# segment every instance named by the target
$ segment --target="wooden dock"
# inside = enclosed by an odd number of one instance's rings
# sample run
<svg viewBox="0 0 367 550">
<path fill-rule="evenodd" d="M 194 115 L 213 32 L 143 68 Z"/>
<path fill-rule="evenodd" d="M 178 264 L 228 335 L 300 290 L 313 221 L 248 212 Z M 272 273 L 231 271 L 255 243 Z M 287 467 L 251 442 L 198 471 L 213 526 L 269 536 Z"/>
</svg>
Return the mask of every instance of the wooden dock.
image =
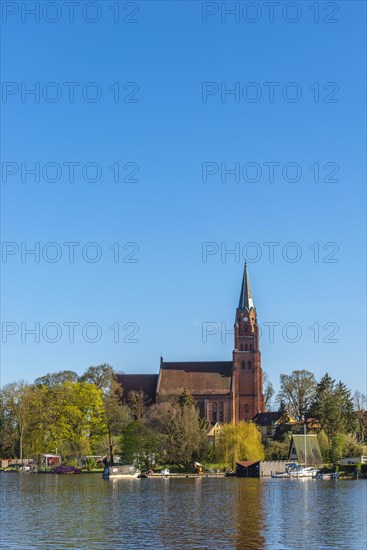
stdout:
<svg viewBox="0 0 367 550">
<path fill-rule="evenodd" d="M 189 478 L 199 479 L 206 478 L 224 478 L 226 474 L 223 472 L 218 473 L 205 473 L 201 474 L 193 473 L 177 473 L 163 474 L 159 473 L 147 474 L 143 474 L 139 477 L 151 479 L 155 479 L 174 478 L 172 479 Z"/>
</svg>

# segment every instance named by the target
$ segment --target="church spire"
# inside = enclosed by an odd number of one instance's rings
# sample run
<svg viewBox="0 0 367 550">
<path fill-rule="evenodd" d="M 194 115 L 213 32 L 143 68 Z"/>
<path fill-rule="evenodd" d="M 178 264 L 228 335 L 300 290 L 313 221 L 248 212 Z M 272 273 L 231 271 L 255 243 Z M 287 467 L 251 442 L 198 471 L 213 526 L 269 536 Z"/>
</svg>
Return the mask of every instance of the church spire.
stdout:
<svg viewBox="0 0 367 550">
<path fill-rule="evenodd" d="M 245 262 L 240 298 L 238 308 L 242 313 L 245 309 L 249 310 L 254 307 L 249 277 L 247 267 L 247 263 Z"/>
</svg>

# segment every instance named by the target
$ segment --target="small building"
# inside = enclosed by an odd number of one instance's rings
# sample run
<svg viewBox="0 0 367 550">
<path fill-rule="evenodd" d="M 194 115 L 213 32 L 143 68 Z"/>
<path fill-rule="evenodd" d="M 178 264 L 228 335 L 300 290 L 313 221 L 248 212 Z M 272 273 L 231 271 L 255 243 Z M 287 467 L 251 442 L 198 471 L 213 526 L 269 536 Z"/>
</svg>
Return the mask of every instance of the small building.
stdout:
<svg viewBox="0 0 367 550">
<path fill-rule="evenodd" d="M 282 473 L 286 472 L 287 466 L 290 461 L 281 460 L 277 461 L 236 461 L 236 477 L 270 477 L 276 473 Z"/>
<path fill-rule="evenodd" d="M 236 476 L 239 477 L 260 477 L 259 467 L 260 463 L 259 461 L 237 461 L 236 464 Z"/>
<path fill-rule="evenodd" d="M 6 459 L 2 458 L 4 459 L 0 459 L 0 468 L 5 468 L 18 466 L 25 465 L 29 465 L 32 461 L 32 459 L 27 458 L 23 458 L 22 460 L 18 458 Z"/>
<path fill-rule="evenodd" d="M 276 412 L 272 412 L 268 411 L 259 413 L 254 416 L 253 421 L 259 426 L 263 440 L 270 440 L 274 437 L 276 430 L 278 426 L 284 424 L 292 431 L 294 427 L 298 428 L 298 424 L 296 420 L 289 415 L 285 415 L 278 411 Z"/>
<path fill-rule="evenodd" d="M 289 455 L 288 457 L 290 461 L 297 461 L 302 464 L 309 466 L 314 466 L 321 465 L 323 461 L 319 444 L 318 439 L 316 434 L 305 434 L 307 435 L 293 434 L 290 446 Z"/>
<path fill-rule="evenodd" d="M 363 464 L 367 464 L 367 456 L 359 456 L 357 457 L 350 457 L 341 459 L 340 462 L 341 465 L 352 465 Z"/>
<path fill-rule="evenodd" d="M 221 432 L 223 427 L 221 423 L 217 422 L 211 427 L 211 428 L 207 435 L 208 443 L 214 448 L 215 448 L 217 440 Z"/>
</svg>

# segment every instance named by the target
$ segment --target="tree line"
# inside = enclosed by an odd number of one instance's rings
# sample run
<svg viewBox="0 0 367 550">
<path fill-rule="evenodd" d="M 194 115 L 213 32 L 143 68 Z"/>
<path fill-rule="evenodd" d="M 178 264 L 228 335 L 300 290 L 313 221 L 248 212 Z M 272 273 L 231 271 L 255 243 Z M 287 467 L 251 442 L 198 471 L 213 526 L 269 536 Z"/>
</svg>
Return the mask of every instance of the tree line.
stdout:
<svg viewBox="0 0 367 550">
<path fill-rule="evenodd" d="M 314 374 L 306 370 L 295 370 L 290 375 L 280 374 L 280 391 L 276 399 L 278 404 L 281 419 L 278 425 L 272 442 L 266 446 L 266 455 L 270 458 L 285 458 L 288 452 L 291 433 L 289 418 L 305 422 L 311 432 L 317 433 L 322 454 L 325 462 L 335 462 L 344 457 L 364 455 L 367 451 L 367 397 L 359 391 L 355 392 L 353 398 L 350 390 L 343 382 L 335 380 L 327 373 L 317 382 Z"/>
<path fill-rule="evenodd" d="M 61 371 L 38 378 L 31 384 L 21 381 L 5 385 L 0 392 L 0 456 L 6 458 L 30 458 L 45 453 L 61 454 L 65 463 L 87 455 L 113 456 L 118 454 L 125 463 L 135 463 L 143 469 L 149 469 L 162 464 L 171 464 L 187 468 L 192 467 L 194 461 L 205 461 L 234 467 L 235 460 L 287 459 L 291 431 L 289 420 L 290 416 L 298 421 L 313 418 L 312 431 L 317 431 L 324 462 L 332 462 L 343 456 L 356 456 L 366 453 L 367 428 L 366 397 L 357 391 L 352 399 L 350 390 L 343 383 L 335 381 L 327 373 L 318 382 L 310 371 L 294 371 L 289 375 L 281 374 L 278 398 L 280 418 L 272 441 L 262 440 L 258 426 L 252 422 L 224 425 L 217 439 L 208 436 L 211 426 L 201 418 L 195 400 L 183 389 L 173 394 L 162 396 L 159 403 L 150 403 L 142 391 L 132 391 L 126 396 L 117 381 L 116 374 L 109 364 L 88 367 L 81 377 L 73 371 Z M 268 406 L 274 393 L 269 377 L 265 377 L 264 392 Z"/>
</svg>

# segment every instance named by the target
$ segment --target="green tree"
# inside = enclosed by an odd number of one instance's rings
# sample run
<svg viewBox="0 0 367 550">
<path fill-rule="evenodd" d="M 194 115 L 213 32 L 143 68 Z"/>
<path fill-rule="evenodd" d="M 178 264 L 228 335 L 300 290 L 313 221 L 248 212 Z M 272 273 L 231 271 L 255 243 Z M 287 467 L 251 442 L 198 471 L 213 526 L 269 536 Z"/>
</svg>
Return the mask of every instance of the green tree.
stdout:
<svg viewBox="0 0 367 550">
<path fill-rule="evenodd" d="M 111 383 L 111 379 L 114 374 L 112 366 L 104 362 L 103 364 L 95 366 L 90 366 L 86 371 L 80 378 L 80 382 L 87 382 L 95 385 L 99 389 L 103 391 L 110 388 Z"/>
<path fill-rule="evenodd" d="M 285 460 L 288 458 L 290 443 L 289 445 L 289 441 L 268 441 L 265 446 L 265 460 Z"/>
<path fill-rule="evenodd" d="M 300 421 L 306 413 L 314 397 L 316 386 L 316 381 L 314 375 L 310 372 L 306 370 L 294 370 L 291 375 L 281 374 L 280 377 L 280 392 L 278 396 L 278 401 L 284 401 L 286 407 L 290 415 Z"/>
<path fill-rule="evenodd" d="M 264 448 L 261 442 L 261 434 L 259 428 L 252 422 L 241 421 L 237 424 L 225 424 L 220 432 L 216 449 L 217 458 L 218 462 L 223 462 L 235 469 L 236 461 L 241 460 L 249 460 L 256 461 L 263 460 L 265 456 Z"/>
<path fill-rule="evenodd" d="M 152 430 L 141 420 L 134 420 L 124 428 L 121 440 L 121 448 L 120 455 L 123 462 L 129 464 L 134 464 L 141 469 L 149 470 L 154 467 L 157 461 L 163 460 L 164 452 L 164 437 Z"/>
<path fill-rule="evenodd" d="M 333 461 L 332 454 L 332 452 L 329 440 L 324 430 L 320 430 L 317 434 L 318 441 L 319 443 L 320 449 L 324 463 L 329 463 Z"/>
<path fill-rule="evenodd" d="M 366 455 L 367 451 L 367 446 L 359 442 L 354 434 L 348 434 L 345 438 L 343 448 L 343 458 L 355 457 L 359 456 Z"/>
<path fill-rule="evenodd" d="M 325 374 L 317 385 L 316 391 L 310 407 L 309 414 L 318 419 L 329 440 L 332 441 L 335 436 L 353 431 L 355 427 L 355 415 L 352 398 L 350 392 L 346 386 L 340 382 L 338 383 L 327 374 Z"/>
<path fill-rule="evenodd" d="M 60 371 L 53 373 L 49 373 L 44 376 L 37 378 L 33 383 L 38 386 L 41 385 L 45 385 L 51 387 L 63 385 L 62 384 L 67 381 L 74 382 L 78 382 L 78 376 L 76 372 L 69 370 Z"/>
<path fill-rule="evenodd" d="M 28 426 L 30 409 L 29 404 L 30 385 L 21 379 L 20 381 L 7 384 L 2 389 L 2 405 L 5 417 L 8 417 L 9 422 L 13 423 L 18 435 L 19 447 L 18 455 L 21 461 L 23 458 L 23 440 Z"/>
<path fill-rule="evenodd" d="M 110 456 L 110 461 L 113 465 L 113 458 L 114 454 L 117 449 L 117 439 L 122 433 L 125 426 L 131 422 L 131 414 L 129 408 L 122 403 L 123 390 L 117 381 L 114 373 L 111 373 L 110 385 L 103 393 L 103 400 L 105 419 L 108 438 L 108 448 Z"/>
<path fill-rule="evenodd" d="M 276 441 L 283 442 L 289 439 L 289 434 L 291 434 L 291 430 L 289 426 L 290 418 L 287 408 L 284 402 L 285 401 L 281 401 L 279 409 L 279 418 L 277 422 L 276 429 L 273 438 Z"/>
<path fill-rule="evenodd" d="M 131 421 L 129 409 L 122 403 L 123 394 L 123 390 L 117 380 L 116 374 L 111 365 L 104 363 L 100 365 L 89 367 L 80 379 L 82 381 L 94 385 L 101 392 L 103 401 L 105 422 L 107 431 L 108 451 L 110 458 L 110 463 L 113 464 L 113 456 L 117 448 L 118 439 L 126 425 Z"/>
<path fill-rule="evenodd" d="M 10 413 L 6 408 L 4 400 L 3 392 L 0 390 L 0 457 L 5 458 L 13 457 L 17 456 L 19 449 L 19 437 L 16 423 L 13 419 Z"/>
<path fill-rule="evenodd" d="M 367 399 L 366 395 L 356 390 L 353 397 L 356 419 L 356 434 L 358 441 L 362 443 L 367 443 Z"/>
<path fill-rule="evenodd" d="M 168 463 L 175 464 L 186 468 L 193 467 L 194 461 L 200 460 L 205 454 L 207 447 L 207 428 L 201 419 L 194 400 L 184 389 L 181 393 L 168 396 L 161 402 L 151 407 L 149 416 L 146 420 L 147 424 L 151 430 L 160 435 L 165 444 L 164 452 Z"/>
</svg>

